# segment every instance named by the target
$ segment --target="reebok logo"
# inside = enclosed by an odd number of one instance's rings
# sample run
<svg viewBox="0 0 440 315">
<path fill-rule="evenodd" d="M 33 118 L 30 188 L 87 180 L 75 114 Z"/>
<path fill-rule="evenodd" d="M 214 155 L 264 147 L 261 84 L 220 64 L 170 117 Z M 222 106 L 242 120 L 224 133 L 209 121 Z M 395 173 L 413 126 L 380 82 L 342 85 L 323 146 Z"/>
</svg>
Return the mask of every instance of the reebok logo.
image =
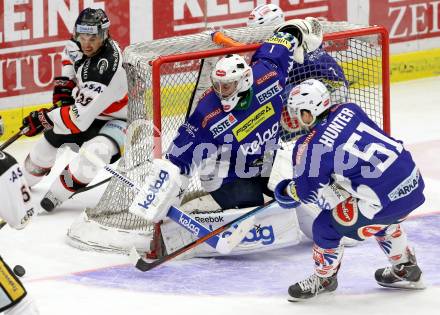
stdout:
<svg viewBox="0 0 440 315">
<path fill-rule="evenodd" d="M 197 217 L 196 215 L 195 219 L 197 222 L 202 223 L 215 223 L 224 222 L 224 218 L 223 216 L 209 217 Z"/>
</svg>

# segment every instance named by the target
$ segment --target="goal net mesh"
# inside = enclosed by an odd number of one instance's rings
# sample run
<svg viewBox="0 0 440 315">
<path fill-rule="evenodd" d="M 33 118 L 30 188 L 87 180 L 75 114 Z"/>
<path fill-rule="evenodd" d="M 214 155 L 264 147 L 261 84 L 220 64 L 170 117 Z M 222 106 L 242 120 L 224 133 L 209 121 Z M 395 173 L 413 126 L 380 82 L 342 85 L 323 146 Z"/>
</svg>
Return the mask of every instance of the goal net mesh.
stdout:
<svg viewBox="0 0 440 315">
<path fill-rule="evenodd" d="M 141 187 L 147 175 L 152 157 L 161 155 L 168 147 L 180 125 L 184 122 L 194 103 L 202 91 L 210 85 L 206 78 L 216 57 L 204 58 L 203 52 L 214 50 L 217 56 L 225 55 L 225 49 L 212 41 L 210 31 L 197 34 L 150 41 L 131 45 L 125 49 L 123 64 L 127 73 L 129 90 L 128 120 L 129 124 L 124 154 L 117 166 L 117 170 Z M 364 109 L 372 120 L 384 127 L 385 114 L 384 93 L 388 93 L 383 77 L 383 63 L 389 57 L 384 55 L 384 42 L 379 32 L 363 32 L 368 26 L 353 25 L 346 22 L 322 22 L 325 33 L 323 47 L 338 63 L 343 69 L 349 84 L 348 90 L 335 88 L 332 94 L 334 100 L 343 99 L 346 95 L 348 100 L 356 103 Z M 93 208 L 88 208 L 72 225 L 67 233 L 69 244 L 79 248 L 102 251 L 125 252 L 134 246 L 140 251 L 148 251 L 150 238 L 154 228 L 150 222 L 128 212 L 129 207 L 134 199 L 135 191 L 113 177 L 98 204 Z M 252 28 L 245 27 L 221 31 L 228 37 L 245 44 L 261 43 L 272 35 L 273 27 L 264 27 Z M 202 192 L 197 177 L 193 175 L 186 200 Z M 173 60 L 162 63 L 156 76 L 153 75 L 153 63 L 167 56 L 174 56 Z M 307 76 L 317 78 L 312 68 Z M 199 74 L 202 59 L 206 63 Z M 252 50 L 242 55 L 252 56 Z M 295 78 L 296 83 L 307 78 Z M 289 138 L 289 134 L 283 134 L 283 139 Z"/>
</svg>

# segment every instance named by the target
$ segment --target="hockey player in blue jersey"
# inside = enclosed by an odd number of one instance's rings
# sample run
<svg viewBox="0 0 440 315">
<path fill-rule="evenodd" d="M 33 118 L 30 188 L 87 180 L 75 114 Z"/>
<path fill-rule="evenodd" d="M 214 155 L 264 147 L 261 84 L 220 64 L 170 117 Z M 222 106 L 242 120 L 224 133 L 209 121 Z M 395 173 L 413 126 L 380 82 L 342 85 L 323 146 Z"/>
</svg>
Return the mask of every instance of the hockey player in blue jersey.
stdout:
<svg viewBox="0 0 440 315">
<path fill-rule="evenodd" d="M 294 62 L 291 69 L 288 74 L 286 85 L 283 93 L 286 100 L 292 88 L 303 81 L 310 78 L 322 80 L 330 92 L 331 101 L 335 103 L 346 101 L 348 94 L 348 89 L 349 85 L 342 68 L 337 62 L 324 48 L 322 44 L 317 49 L 308 53 L 298 54 L 299 57 L 298 62 Z M 275 26 L 285 22 L 284 13 L 280 7 L 271 3 L 257 6 L 250 14 L 246 25 L 253 27 L 268 26 L 272 25 Z M 295 138 L 307 132 L 301 126 L 297 117 L 287 112 L 287 102 L 283 106 L 282 116 L 280 122 L 280 137 L 284 142 L 289 143 Z M 298 206 L 295 210 L 301 230 L 308 238 L 312 239 L 312 222 L 318 215 L 320 211 L 318 207 L 310 204 Z M 279 181 L 286 178 L 285 174 L 275 166 L 272 169 L 268 186 L 272 190 Z M 322 28 L 321 22 L 311 17 L 305 17 L 306 25 L 316 29 Z M 290 146 L 286 146 L 289 150 L 278 151 L 275 160 L 276 164 L 285 157 L 290 159 L 289 154 Z M 344 244 L 352 246 L 358 242 L 347 238 L 343 239 Z"/>
<path fill-rule="evenodd" d="M 286 100 L 290 91 L 294 86 L 307 79 L 312 78 L 322 80 L 330 91 L 332 101 L 337 102 L 345 101 L 347 97 L 349 84 L 341 67 L 333 57 L 320 45 L 320 47 L 305 54 L 296 53 L 299 59 L 293 64 L 288 76 L 284 93 Z M 270 26 L 276 26 L 285 22 L 285 15 L 281 8 L 274 3 L 260 5 L 253 9 L 248 18 L 247 26 L 251 27 Z M 304 133 L 298 121 L 297 117 L 292 117 L 288 114 L 285 105 L 282 114 L 281 125 L 283 129 L 281 133 L 281 138 L 288 141 L 294 137 Z M 312 28 L 322 28 L 321 24 L 317 19 L 310 17 L 304 18 Z"/>
<path fill-rule="evenodd" d="M 221 213 L 223 223 L 230 220 L 229 214 L 240 215 L 241 211 L 249 211 L 249 208 L 264 204 L 264 195 L 272 195 L 267 186 L 274 151 L 278 148 L 281 115 L 285 99 L 283 95 L 287 76 L 294 63 L 305 54 L 303 46 L 307 46 L 307 54 L 316 49 L 322 44 L 322 31 L 317 34 L 311 32 L 310 22 L 299 20 L 292 23 L 287 22 L 278 29 L 272 37 L 265 41 L 254 54 L 249 66 L 241 56 L 234 54 L 225 56 L 217 62 L 211 73 L 212 86 L 201 95 L 196 107 L 185 123 L 179 128 L 165 159 L 153 160 L 153 169 L 145 184 L 145 190 L 136 197 L 129 211 L 151 221 L 158 222 L 165 217 L 171 205 L 179 205 L 182 190 L 186 188 L 188 180 L 191 176 L 199 176 L 202 186 L 219 209 L 228 210 Z M 299 230 L 295 212 L 288 214 L 277 206 L 266 229 L 266 240 L 251 244 L 268 248 L 283 244 L 295 244 L 299 242 L 299 235 L 291 232 L 292 226 Z M 262 235 L 256 235 L 254 239 L 264 240 Z M 218 218 L 201 218 L 207 222 Z M 275 222 L 279 222 L 280 234 Z M 277 215 L 284 219 L 275 219 Z"/>
<path fill-rule="evenodd" d="M 331 104 L 326 87 L 318 80 L 310 79 L 291 90 L 288 101 L 288 110 L 299 118 L 302 125 L 309 129 L 309 133 L 299 138 L 292 155 L 293 179 L 280 181 L 275 190 L 275 196 L 280 205 L 286 208 L 293 208 L 302 203 L 318 203 L 323 210 L 315 220 L 313 226 L 313 257 L 315 261 L 315 273 L 306 279 L 289 287 L 289 300 L 296 301 L 307 299 L 322 293 L 333 291 L 337 288 L 337 275 L 344 249 L 339 242 L 344 235 L 361 241 L 373 235 L 391 263 L 390 267 L 378 269 L 375 274 L 376 280 L 381 286 L 416 289 L 424 288 L 421 271 L 416 262 L 414 251 L 407 243 L 406 233 L 400 224 L 408 214 L 421 205 L 425 199 L 423 194 L 424 184 L 422 177 L 409 152 L 403 147 L 402 142 L 394 139 L 384 133 L 367 115 L 360 107 L 353 103 Z"/>
</svg>

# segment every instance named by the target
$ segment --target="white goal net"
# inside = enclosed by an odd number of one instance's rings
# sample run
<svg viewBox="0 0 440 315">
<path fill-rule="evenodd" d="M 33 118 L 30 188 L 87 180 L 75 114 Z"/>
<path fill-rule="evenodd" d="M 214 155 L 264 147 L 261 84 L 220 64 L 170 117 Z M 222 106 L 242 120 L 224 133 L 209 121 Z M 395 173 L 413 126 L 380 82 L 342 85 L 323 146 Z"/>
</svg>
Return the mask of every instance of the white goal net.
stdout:
<svg viewBox="0 0 440 315">
<path fill-rule="evenodd" d="M 184 121 L 192 105 L 193 99 L 197 100 L 197 93 L 207 87 L 203 77 L 208 71 L 211 58 L 235 52 L 243 54 L 251 54 L 260 43 L 272 35 L 273 27 L 245 28 L 222 30 L 225 35 L 246 45 L 238 47 L 224 48 L 214 43 L 209 32 L 157 40 L 131 45 L 124 50 L 124 67 L 127 71 L 129 91 L 129 109 L 128 118 L 130 125 L 124 154 L 118 165 L 118 170 L 136 183 L 141 186 L 148 172 L 149 162 L 153 157 L 161 156 L 173 138 L 177 129 Z M 389 112 L 388 37 L 384 28 L 355 25 L 344 22 L 323 22 L 324 32 L 324 48 L 341 66 L 349 83 L 348 98 L 362 107 L 370 117 L 387 131 L 389 131 Z M 152 224 L 128 212 L 128 208 L 132 203 L 135 193 L 123 183 L 113 177 L 96 207 L 88 209 L 73 223 L 67 234 L 69 244 L 82 249 L 126 253 L 133 245 L 142 253 L 150 250 L 150 242 L 154 228 Z M 193 179 L 186 200 L 200 193 L 200 186 L 197 180 Z M 199 74 L 202 59 L 207 64 Z M 312 72 L 308 77 L 315 77 Z"/>
</svg>

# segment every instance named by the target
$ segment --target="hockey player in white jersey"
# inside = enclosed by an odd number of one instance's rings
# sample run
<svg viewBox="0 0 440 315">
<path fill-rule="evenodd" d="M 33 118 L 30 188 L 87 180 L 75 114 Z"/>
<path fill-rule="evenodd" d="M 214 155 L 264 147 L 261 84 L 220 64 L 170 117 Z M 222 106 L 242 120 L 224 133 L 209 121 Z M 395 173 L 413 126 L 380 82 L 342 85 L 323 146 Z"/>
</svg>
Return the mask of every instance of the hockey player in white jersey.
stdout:
<svg viewBox="0 0 440 315">
<path fill-rule="evenodd" d="M 29 113 L 22 124 L 30 129 L 25 135 L 31 137 L 43 131 L 44 135 L 31 150 L 24 163 L 24 174 L 30 186 L 36 185 L 51 169 L 54 164 L 58 148 L 67 145 L 91 151 L 107 163 L 113 162 L 120 156 L 124 146 L 126 128 L 127 102 L 128 104 L 126 72 L 122 67 L 122 55 L 117 43 L 109 35 L 110 22 L 103 10 L 87 8 L 79 14 L 75 24 L 72 39 L 67 42 L 62 59 L 62 76 L 55 78 L 53 100 L 54 106 L 51 110 L 43 109 Z M 89 162 L 83 155 L 79 154 L 63 171 L 54 182 L 41 202 L 41 207 L 50 212 L 71 196 L 74 192 L 90 183 L 98 171 L 97 167 Z"/>
<path fill-rule="evenodd" d="M 0 218 L 4 220 L 11 228 L 18 229 L 22 229 L 27 225 L 34 214 L 34 210 L 29 189 L 25 179 L 21 168 L 14 157 L 5 152 L 0 151 L 0 198 L 1 202 L 0 209 Z M 31 297 L 27 294 L 26 290 L 21 282 L 0 255 L 0 312 L 9 315 L 35 315 L 39 314 L 38 310 L 35 303 Z M 3 133 L 0 127 L 0 135 Z"/>
</svg>

